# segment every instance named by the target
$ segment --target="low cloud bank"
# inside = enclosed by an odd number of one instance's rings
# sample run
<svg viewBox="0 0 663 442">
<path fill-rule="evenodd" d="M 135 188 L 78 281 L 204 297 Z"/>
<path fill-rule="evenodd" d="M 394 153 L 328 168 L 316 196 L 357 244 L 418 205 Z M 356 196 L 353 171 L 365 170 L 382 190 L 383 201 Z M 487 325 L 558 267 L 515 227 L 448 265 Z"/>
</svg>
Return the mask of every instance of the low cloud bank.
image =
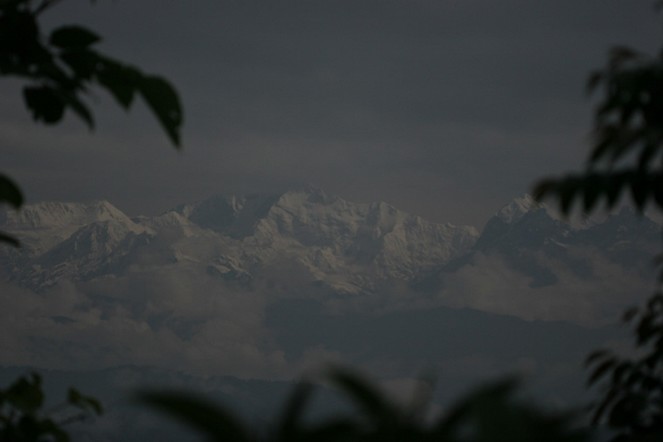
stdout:
<svg viewBox="0 0 663 442">
<path fill-rule="evenodd" d="M 641 276 L 614 263 L 589 248 L 568 251 L 578 259 L 592 264 L 591 276 L 582 276 L 559 260 L 540 254 L 533 256 L 538 265 L 551 271 L 557 279 L 555 283 L 539 287 L 532 287 L 532 279 L 515 270 L 500 256 L 477 253 L 470 264 L 444 276 L 444 287 L 438 295 L 439 301 L 448 306 L 472 308 L 488 312 L 516 316 L 527 320 L 566 321 L 592 327 L 618 323 L 622 310 L 639 303 L 653 293 L 655 280 L 648 281 Z"/>
</svg>

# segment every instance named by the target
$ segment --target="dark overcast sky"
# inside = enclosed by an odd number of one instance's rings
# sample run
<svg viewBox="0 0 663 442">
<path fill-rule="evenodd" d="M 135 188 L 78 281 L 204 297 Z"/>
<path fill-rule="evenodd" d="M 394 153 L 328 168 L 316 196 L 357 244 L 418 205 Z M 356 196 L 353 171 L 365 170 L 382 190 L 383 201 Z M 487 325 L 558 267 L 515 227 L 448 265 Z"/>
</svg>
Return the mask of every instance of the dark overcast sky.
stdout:
<svg viewBox="0 0 663 442">
<path fill-rule="evenodd" d="M 651 0 L 437 0 L 218 1 L 200 0 L 69 1 L 62 4 L 47 14 L 47 27 L 76 22 L 89 25 L 104 37 L 101 50 L 171 79 L 182 96 L 186 114 L 183 152 L 175 152 L 142 104 L 125 116 L 102 91 L 94 94 L 98 126 L 93 134 L 73 118 L 56 128 L 34 126 L 22 105 L 19 82 L 3 81 L 0 114 L 3 169 L 22 184 L 30 201 L 107 199 L 131 214 L 156 213 L 183 201 L 197 200 L 216 193 L 275 191 L 310 184 L 355 202 L 381 200 L 436 221 L 481 226 L 488 216 L 512 198 L 527 191 L 538 177 L 579 167 L 584 155 L 592 107 L 583 90 L 588 71 L 601 65 L 610 46 L 622 43 L 653 52 L 661 38 L 661 17 L 654 14 Z"/>
</svg>

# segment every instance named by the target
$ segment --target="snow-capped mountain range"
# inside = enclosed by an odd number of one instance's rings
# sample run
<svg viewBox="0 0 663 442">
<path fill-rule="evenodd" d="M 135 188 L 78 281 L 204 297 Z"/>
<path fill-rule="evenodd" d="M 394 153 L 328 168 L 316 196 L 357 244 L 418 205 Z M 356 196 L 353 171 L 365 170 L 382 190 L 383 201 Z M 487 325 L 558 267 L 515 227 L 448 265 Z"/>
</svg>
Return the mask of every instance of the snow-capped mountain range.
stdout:
<svg viewBox="0 0 663 442">
<path fill-rule="evenodd" d="M 24 246 L 20 249 L 0 248 L 0 260 L 4 279 L 36 291 L 46 290 L 62 281 L 81 282 L 139 274 L 155 270 L 172 272 L 197 272 L 237 290 L 267 290 L 289 295 L 306 293 L 328 297 L 379 297 L 381 292 L 395 292 L 397 287 L 425 294 L 439 293 L 449 286 L 450 276 L 474 271 L 492 257 L 498 257 L 509 270 L 522 276 L 531 288 L 553 286 L 567 273 L 584 281 L 602 277 L 595 260 L 646 280 L 654 274 L 651 259 L 659 250 L 659 226 L 649 219 L 625 210 L 605 220 L 582 228 L 574 227 L 555 218 L 546 207 L 535 202 L 527 195 L 513 200 L 491 218 L 481 233 L 474 227 L 432 223 L 383 203 L 353 203 L 314 188 L 271 195 L 217 196 L 195 203 L 182 205 L 157 216 L 130 218 L 108 202 L 78 203 L 47 202 L 28 205 L 18 212 L 6 211 L 0 219 L 0 228 L 18 237 Z"/>
<path fill-rule="evenodd" d="M 355 204 L 317 190 L 288 192 L 280 195 L 230 196 L 213 197 L 195 204 L 183 205 L 156 217 L 130 218 L 106 201 L 83 204 L 47 202 L 30 205 L 18 212 L 7 212 L 1 227 L 19 238 L 24 246 L 19 250 L 4 250 L 3 259 L 9 277 L 37 290 L 55 284 L 61 279 L 85 280 L 107 274 L 120 274 L 151 266 L 197 265 L 220 277 L 248 281 L 263 268 L 290 262 L 301 266 L 317 284 L 327 284 L 343 292 L 359 292 L 369 287 L 371 279 L 394 278 L 408 280 L 468 252 L 478 236 L 476 228 L 446 224 L 435 224 L 399 210 L 385 203 Z"/>
</svg>

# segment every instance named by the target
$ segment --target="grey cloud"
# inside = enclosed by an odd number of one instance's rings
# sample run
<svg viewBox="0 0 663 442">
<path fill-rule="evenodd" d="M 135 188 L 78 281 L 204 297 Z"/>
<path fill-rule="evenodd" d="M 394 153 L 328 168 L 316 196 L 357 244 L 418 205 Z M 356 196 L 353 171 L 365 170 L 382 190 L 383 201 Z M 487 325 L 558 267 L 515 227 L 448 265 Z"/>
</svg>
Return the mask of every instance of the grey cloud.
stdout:
<svg viewBox="0 0 663 442">
<path fill-rule="evenodd" d="M 0 296 L 1 314 L 0 363 L 6 365 L 20 365 L 53 368 L 87 369 L 129 364 L 167 367 L 202 374 L 233 374 L 239 376 L 280 377 L 289 373 L 281 352 L 271 346 L 261 324 L 261 305 L 254 298 L 226 292 L 222 294 L 211 285 L 195 284 L 200 278 L 186 280 L 181 273 L 175 284 L 165 275 L 154 275 L 154 279 L 144 280 L 103 282 L 78 286 L 68 283 L 61 284 L 41 294 L 23 290 L 4 284 Z"/>
<path fill-rule="evenodd" d="M 590 248 L 569 251 L 574 258 L 591 264 L 592 278 L 581 276 L 573 269 L 552 258 L 541 255 L 533 257 L 541 265 L 551 270 L 557 279 L 555 283 L 541 287 L 532 287 L 530 278 L 516 271 L 501 257 L 493 255 L 476 254 L 472 264 L 464 267 L 454 273 L 444 276 L 445 287 L 438 296 L 444 305 L 473 308 L 488 312 L 518 316 L 527 320 L 568 321 L 592 327 L 614 324 L 625 307 L 638 304 L 654 291 L 654 286 L 636 274 L 610 262 Z"/>
</svg>

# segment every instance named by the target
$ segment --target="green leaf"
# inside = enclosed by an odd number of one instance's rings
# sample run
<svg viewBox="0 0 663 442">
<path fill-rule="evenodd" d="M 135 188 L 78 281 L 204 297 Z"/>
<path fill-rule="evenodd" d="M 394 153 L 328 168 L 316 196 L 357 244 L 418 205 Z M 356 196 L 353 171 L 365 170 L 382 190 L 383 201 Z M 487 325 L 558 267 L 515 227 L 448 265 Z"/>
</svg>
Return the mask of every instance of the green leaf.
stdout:
<svg viewBox="0 0 663 442">
<path fill-rule="evenodd" d="M 622 173 L 622 174 L 607 175 L 604 177 L 606 200 L 606 207 L 611 210 L 616 204 L 623 189 L 625 185 L 626 179 L 626 175 Z"/>
<path fill-rule="evenodd" d="M 637 326 L 636 331 L 638 345 L 642 345 L 649 341 L 656 331 L 655 322 L 655 318 L 652 314 L 647 314 L 642 318 Z"/>
<path fill-rule="evenodd" d="M 7 389 L 6 394 L 7 401 L 17 409 L 25 413 L 34 413 L 43 404 L 44 396 L 41 386 L 41 377 L 34 372 L 28 377 L 24 377 L 20 378 L 16 381 Z"/>
<path fill-rule="evenodd" d="M 639 313 L 639 309 L 636 307 L 632 307 L 623 312 L 622 321 L 626 323 L 631 322 L 635 316 Z"/>
<path fill-rule="evenodd" d="M 582 190 L 581 185 L 578 179 L 569 177 L 565 180 L 561 182 L 557 190 L 558 197 L 560 202 L 560 209 L 563 215 L 568 216 L 571 211 L 573 202 L 575 199 L 578 191 Z"/>
<path fill-rule="evenodd" d="M 620 390 L 612 388 L 606 394 L 600 402 L 600 403 L 594 406 L 594 412 L 591 419 L 592 425 L 597 425 L 605 414 L 608 409 L 621 394 Z"/>
<path fill-rule="evenodd" d="M 58 28 L 51 33 L 50 39 L 50 43 L 54 46 L 65 49 L 76 48 L 86 48 L 95 43 L 99 42 L 101 39 L 97 34 L 83 27 L 74 25 L 64 26 Z"/>
<path fill-rule="evenodd" d="M 379 390 L 357 374 L 348 370 L 344 370 L 339 368 L 335 368 L 330 373 L 329 378 L 335 385 L 350 397 L 354 401 L 356 406 L 377 426 L 391 426 L 398 423 L 402 417 L 398 410 Z"/>
<path fill-rule="evenodd" d="M 62 98 L 66 105 L 86 123 L 90 129 L 94 129 L 94 119 L 92 113 L 86 105 L 80 100 L 76 94 L 72 93 L 62 93 Z"/>
<path fill-rule="evenodd" d="M 74 388 L 70 388 L 68 392 L 68 403 L 81 409 L 85 411 L 91 411 L 98 415 L 103 414 L 103 408 L 99 400 L 95 398 L 88 396 L 83 395 Z"/>
<path fill-rule="evenodd" d="M 69 442 L 70 440 L 69 436 L 60 426 L 50 419 L 46 419 L 41 421 L 31 423 L 32 428 L 30 430 L 38 435 L 35 439 L 40 441 L 45 440 L 55 440 L 55 442 Z M 42 436 L 50 436 L 53 438 L 45 438 Z"/>
<path fill-rule="evenodd" d="M 30 12 L 4 9 L 0 15 L 0 53 L 4 54 L 8 54 L 14 58 L 24 61 L 32 55 L 34 48 L 39 46 L 40 33 L 38 24 L 34 15 Z"/>
<path fill-rule="evenodd" d="M 532 191 L 533 198 L 538 202 L 542 202 L 544 198 L 548 197 L 552 193 L 554 193 L 557 187 L 557 181 L 548 179 L 547 180 L 543 180 L 537 183 Z"/>
<path fill-rule="evenodd" d="M 88 50 L 68 50 L 62 52 L 59 57 L 62 62 L 69 67 L 76 77 L 80 79 L 89 80 L 96 72 L 100 63 L 99 57 L 96 52 Z"/>
<path fill-rule="evenodd" d="M 138 84 L 139 79 L 141 75 L 139 71 L 133 68 L 106 57 L 99 57 L 99 61 L 96 67 L 95 76 L 100 85 L 107 89 L 116 100 L 125 110 L 129 108 L 133 101 Z"/>
<path fill-rule="evenodd" d="M 0 243 L 4 242 L 9 244 L 15 247 L 19 247 L 20 246 L 20 242 L 14 237 L 10 235 L 0 231 Z"/>
<path fill-rule="evenodd" d="M 459 440 L 459 434 L 465 432 L 471 428 L 478 432 L 489 431 L 489 427 L 497 426 L 505 434 L 493 434 L 487 439 L 478 436 L 472 440 L 481 441 L 485 440 L 502 440 L 502 437 L 509 439 L 509 431 L 512 424 L 506 420 L 512 420 L 513 416 L 509 417 L 514 406 L 512 398 L 518 384 L 517 378 L 511 377 L 480 386 L 453 404 L 447 413 L 441 416 L 435 425 L 434 430 L 438 440 Z M 526 419 L 528 415 L 521 413 L 515 418 Z M 514 440 L 530 440 L 522 437 Z"/>
<path fill-rule="evenodd" d="M 24 88 L 23 92 L 26 105 L 30 110 L 35 121 L 42 121 L 47 124 L 53 124 L 60 121 L 64 113 L 65 105 L 57 92 L 52 88 L 45 86 L 30 86 Z"/>
<path fill-rule="evenodd" d="M 627 361 L 623 361 L 618 364 L 614 367 L 612 374 L 612 379 L 611 381 L 613 385 L 619 384 L 625 375 L 631 371 L 633 366 L 632 362 Z"/>
<path fill-rule="evenodd" d="M 309 402 L 314 387 L 309 382 L 301 382 L 296 386 L 284 408 L 283 413 L 279 422 L 279 438 L 284 441 L 289 440 L 293 440 L 301 430 L 301 421 L 305 411 L 305 407 Z"/>
<path fill-rule="evenodd" d="M 586 90 L 588 94 L 593 93 L 599 85 L 600 83 L 604 81 L 604 76 L 603 72 L 599 71 L 594 71 L 596 72 L 592 72 L 588 78 L 586 85 Z"/>
<path fill-rule="evenodd" d="M 646 405 L 646 401 L 641 394 L 630 394 L 622 397 L 613 404 L 608 416 L 608 419 L 612 427 L 629 427 L 641 419 L 639 415 Z"/>
<path fill-rule="evenodd" d="M 355 422 L 348 418 L 336 418 L 322 423 L 307 431 L 303 439 L 318 442 L 325 442 L 356 441 L 367 440 L 365 433 L 361 430 Z M 295 439 L 282 439 L 283 442 L 291 442 Z"/>
<path fill-rule="evenodd" d="M 640 53 L 633 49 L 625 46 L 615 46 L 610 50 L 609 59 L 609 64 L 613 67 L 618 67 L 622 65 L 626 62 L 632 61 L 642 56 Z"/>
<path fill-rule="evenodd" d="M 205 398 L 188 393 L 168 392 L 144 392 L 138 394 L 137 400 L 155 409 L 166 413 L 213 439 L 230 442 L 250 442 L 249 433 L 240 420 L 231 412 L 222 408 Z"/>
<path fill-rule="evenodd" d="M 648 198 L 650 189 L 647 178 L 645 174 L 636 172 L 630 175 L 630 180 L 629 180 L 631 195 L 632 199 L 635 204 L 636 208 L 641 212 L 644 210 L 646 202 Z"/>
<path fill-rule="evenodd" d="M 583 208 L 585 212 L 590 212 L 594 207 L 602 190 L 603 186 L 602 187 L 603 182 L 597 175 L 591 174 L 586 177 L 584 185 L 583 200 Z"/>
<path fill-rule="evenodd" d="M 592 385 L 602 378 L 607 374 L 608 370 L 612 369 L 617 363 L 616 359 L 612 357 L 604 359 L 592 372 L 587 382 L 588 385 Z"/>
<path fill-rule="evenodd" d="M 0 174 L 0 202 L 5 202 L 11 205 L 17 209 L 23 204 L 24 200 L 22 193 L 17 185 L 8 176 Z"/>
<path fill-rule="evenodd" d="M 607 357 L 612 355 L 610 351 L 605 349 L 600 349 L 602 350 L 598 350 L 594 351 L 588 355 L 585 361 L 585 366 L 589 367 L 590 366 L 594 364 L 598 361 L 606 358 Z"/>
<path fill-rule="evenodd" d="M 654 176 L 652 183 L 652 188 L 654 199 L 659 208 L 663 208 L 663 174 L 659 173 Z"/>
<path fill-rule="evenodd" d="M 138 89 L 148 105 L 151 109 L 166 132 L 171 141 L 176 147 L 180 147 L 180 130 L 183 120 L 183 114 L 179 98 L 176 92 L 169 82 L 161 77 L 155 76 L 144 76 L 139 79 Z"/>
</svg>

